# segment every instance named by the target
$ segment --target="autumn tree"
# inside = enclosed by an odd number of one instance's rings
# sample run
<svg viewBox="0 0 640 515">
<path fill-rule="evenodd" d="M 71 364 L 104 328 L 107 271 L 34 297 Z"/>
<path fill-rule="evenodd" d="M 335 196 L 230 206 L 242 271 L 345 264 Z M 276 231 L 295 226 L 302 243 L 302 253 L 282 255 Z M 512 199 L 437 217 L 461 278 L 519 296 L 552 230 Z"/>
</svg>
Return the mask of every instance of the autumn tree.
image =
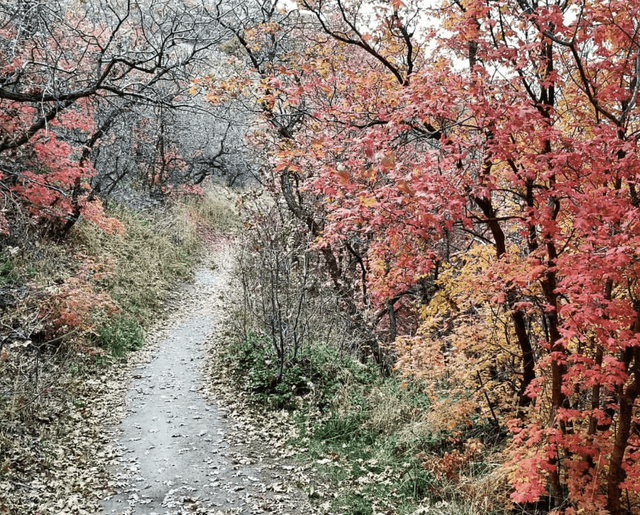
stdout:
<svg viewBox="0 0 640 515">
<path fill-rule="evenodd" d="M 67 227 L 82 213 L 101 220 L 99 203 L 90 193 L 89 181 L 95 173 L 89 153 L 119 120 L 124 119 L 132 103 L 172 107 L 188 87 L 193 69 L 217 41 L 208 17 L 200 9 L 172 0 L 152 3 L 109 0 L 87 3 L 16 0 L 3 3 L 0 9 L 0 161 L 4 208 L 1 220 L 3 232 L 8 232 L 7 214 L 28 211 L 29 216 Z"/>
<path fill-rule="evenodd" d="M 514 501 L 525 503 L 546 500 L 548 507 L 569 512 L 626 514 L 638 509 L 639 480 L 638 397 L 640 393 L 640 309 L 638 286 L 638 194 L 636 185 L 638 112 L 639 2 L 539 2 L 527 0 L 448 1 L 428 10 L 421 2 L 301 1 L 299 7 L 316 21 L 305 24 L 306 43 L 290 52 L 287 69 L 268 69 L 260 79 L 267 109 L 278 104 L 305 112 L 292 134 L 270 140 L 269 155 L 285 196 L 303 192 L 316 209 L 308 212 L 298 200 L 291 205 L 302 217 L 322 211 L 321 224 L 308 223 L 320 250 L 358 241 L 358 254 L 371 309 L 390 313 L 408 290 L 422 303 L 423 324 L 417 335 L 403 335 L 399 362 L 405 373 L 427 377 L 443 369 L 468 389 L 500 384 L 510 394 L 490 399 L 488 407 L 499 424 L 511 418 Z M 277 28 L 246 37 L 249 50 Z"/>
<path fill-rule="evenodd" d="M 308 93 L 303 91 L 304 76 L 313 65 L 301 65 L 306 60 L 311 64 L 320 45 L 310 46 L 305 43 L 305 33 L 312 33 L 323 41 L 328 38 L 318 30 L 312 16 L 298 12 L 288 12 L 277 3 L 266 2 L 242 3 L 242 5 L 218 4 L 215 15 L 229 32 L 231 38 L 222 46 L 231 57 L 226 76 L 218 73 L 205 76 L 198 81 L 198 86 L 208 91 L 208 99 L 215 105 L 226 103 L 241 107 L 258 121 L 248 138 L 262 165 L 259 179 L 267 190 L 277 197 L 276 202 L 283 199 L 292 215 L 301 222 L 312 239 L 316 239 L 324 232 L 327 221 L 322 196 L 303 187 L 304 179 L 298 167 L 280 166 L 273 149 L 277 147 L 288 148 L 298 137 L 298 131 L 314 116 L 312 103 L 307 104 Z M 340 241 L 325 241 L 314 250 L 322 255 L 329 284 L 344 312 L 350 330 L 382 368 L 388 370 L 391 359 L 380 343 L 395 338 L 397 321 L 392 303 L 374 312 L 371 308 L 367 283 L 367 268 L 364 261 L 367 243 L 353 234 L 351 238 Z"/>
</svg>

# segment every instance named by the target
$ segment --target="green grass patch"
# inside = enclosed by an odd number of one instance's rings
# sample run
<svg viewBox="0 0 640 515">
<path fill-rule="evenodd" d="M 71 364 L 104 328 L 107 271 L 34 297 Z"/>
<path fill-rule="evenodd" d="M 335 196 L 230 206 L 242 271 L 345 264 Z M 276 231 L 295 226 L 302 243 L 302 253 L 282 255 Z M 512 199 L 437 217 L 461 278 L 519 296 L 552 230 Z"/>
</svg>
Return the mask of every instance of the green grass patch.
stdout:
<svg viewBox="0 0 640 515">
<path fill-rule="evenodd" d="M 290 357 L 285 364 L 282 380 L 278 382 L 278 363 L 268 337 L 251 332 L 247 337 L 230 344 L 226 351 L 225 356 L 227 364 L 240 380 L 243 388 L 251 392 L 255 400 L 276 409 L 287 409 L 292 410 L 307 406 L 325 406 L 343 384 L 350 381 L 369 382 L 379 374 L 371 364 L 363 365 L 343 356 L 333 347 L 321 345 L 303 345 L 295 356 Z"/>
<path fill-rule="evenodd" d="M 10 256 L 6 256 L 0 255 L 0 285 L 12 281 L 12 273 L 15 269 L 15 265 L 13 260 Z"/>
<path fill-rule="evenodd" d="M 111 320 L 109 324 L 98 329 L 98 344 L 107 351 L 110 356 L 117 359 L 125 357 L 129 352 L 140 349 L 144 344 L 144 334 L 140 323 L 134 318 L 127 316 L 121 316 Z"/>
</svg>

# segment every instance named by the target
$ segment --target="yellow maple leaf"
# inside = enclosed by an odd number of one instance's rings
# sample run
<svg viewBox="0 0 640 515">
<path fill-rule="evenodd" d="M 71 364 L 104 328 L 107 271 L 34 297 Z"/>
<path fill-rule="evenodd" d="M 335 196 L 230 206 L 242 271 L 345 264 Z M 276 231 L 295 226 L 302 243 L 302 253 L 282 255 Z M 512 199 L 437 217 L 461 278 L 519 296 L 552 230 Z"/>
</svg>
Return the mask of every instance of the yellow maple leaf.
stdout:
<svg viewBox="0 0 640 515">
<path fill-rule="evenodd" d="M 377 202 L 375 198 L 360 196 L 359 199 L 360 203 L 367 207 L 371 207 L 375 206 Z"/>
</svg>

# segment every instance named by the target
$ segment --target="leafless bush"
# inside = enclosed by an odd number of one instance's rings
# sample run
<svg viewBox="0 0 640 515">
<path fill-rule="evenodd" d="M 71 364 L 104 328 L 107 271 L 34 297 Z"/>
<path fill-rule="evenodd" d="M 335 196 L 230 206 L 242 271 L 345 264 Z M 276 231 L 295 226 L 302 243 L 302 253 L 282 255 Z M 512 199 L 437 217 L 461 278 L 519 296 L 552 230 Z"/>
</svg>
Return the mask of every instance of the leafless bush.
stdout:
<svg viewBox="0 0 640 515">
<path fill-rule="evenodd" d="M 242 237 L 241 249 L 238 255 L 238 274 L 243 293 L 243 304 L 239 319 L 239 333 L 245 340 L 251 333 L 262 335 L 270 341 L 273 356 L 277 359 L 279 383 L 288 364 L 296 360 L 303 345 L 308 344 L 325 344 L 338 346 L 344 350 L 347 346 L 346 321 L 340 315 L 335 298 L 323 280 L 322 258 L 314 250 L 309 250 L 310 244 L 308 233 L 286 207 L 273 200 L 255 199 L 245 202 L 244 211 L 247 221 L 247 229 Z"/>
</svg>

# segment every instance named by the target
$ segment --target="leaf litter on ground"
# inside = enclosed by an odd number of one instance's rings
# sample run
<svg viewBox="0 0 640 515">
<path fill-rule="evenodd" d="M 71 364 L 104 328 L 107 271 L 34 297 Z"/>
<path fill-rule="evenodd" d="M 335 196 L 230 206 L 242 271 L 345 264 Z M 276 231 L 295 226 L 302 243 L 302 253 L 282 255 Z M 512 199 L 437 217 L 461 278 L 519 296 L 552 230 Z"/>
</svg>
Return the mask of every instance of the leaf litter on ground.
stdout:
<svg viewBox="0 0 640 515">
<path fill-rule="evenodd" d="M 176 290 L 164 307 L 164 318 L 147 332 L 145 348 L 130 355 L 127 361 L 100 368 L 87 358 L 86 368 L 96 367 L 89 373 L 63 375 L 65 382 L 53 385 L 51 389 L 64 390 L 65 396 L 57 396 L 39 416 L 47 419 L 48 431 L 37 434 L 24 434 L 3 426 L 0 438 L 20 438 L 22 442 L 12 454 L 3 456 L 0 462 L 0 515 L 80 515 L 100 513 L 105 497 L 110 497 L 139 477 L 140 462 L 144 462 L 144 456 L 137 459 L 113 443 L 113 429 L 128 416 L 127 394 L 132 384 L 145 379 L 145 367 L 156 358 L 160 346 L 180 324 L 197 313 L 207 313 L 211 318 L 211 331 L 206 339 L 207 359 L 200 366 L 204 380 L 194 388 L 206 396 L 211 409 L 218 409 L 224 421 L 224 460 L 228 460 L 229 477 L 210 482 L 211 486 L 232 501 L 219 509 L 206 503 L 203 497 L 189 494 L 190 485 L 172 485 L 156 513 L 268 513 L 292 515 L 314 513 L 302 488 L 309 484 L 308 468 L 289 460 L 298 450 L 287 448 L 284 444 L 295 428 L 285 413 L 268 413 L 255 410 L 214 363 L 217 347 L 225 331 L 223 323 L 235 298 L 228 286 L 214 288 L 200 280 Z M 216 274 L 227 274 L 231 265 L 231 246 L 221 244 L 209 261 L 209 270 L 215 269 Z M 134 513 L 137 508 L 147 510 L 154 501 L 137 490 L 135 481 L 121 513 Z M 207 435 L 218 434 L 216 429 L 206 428 L 196 432 L 196 442 L 206 443 Z M 176 421 L 176 430 L 172 435 L 172 440 L 183 440 L 179 426 L 182 422 Z M 135 393 L 142 395 L 161 386 L 147 383 L 147 390 Z M 193 413 L 193 421 L 201 420 L 203 413 Z M 187 455 L 190 445 L 177 449 Z"/>
<path fill-rule="evenodd" d="M 238 513 L 306 514 L 314 512 L 301 488 L 306 482 L 305 466 L 291 464 L 288 458 L 296 452 L 283 446 L 293 428 L 284 413 L 268 414 L 250 410 L 241 393 L 222 381 L 214 360 L 225 331 L 224 317 L 230 313 L 235 297 L 231 289 L 232 246 L 217 252 L 207 267 L 196 274 L 196 282 L 180 295 L 169 325 L 154 338 L 156 345 L 145 350 L 148 360 L 139 362 L 133 373 L 133 388 L 129 393 L 128 416 L 123 420 L 112 465 L 116 475 L 109 485 L 104 509 L 108 513 Z"/>
</svg>

